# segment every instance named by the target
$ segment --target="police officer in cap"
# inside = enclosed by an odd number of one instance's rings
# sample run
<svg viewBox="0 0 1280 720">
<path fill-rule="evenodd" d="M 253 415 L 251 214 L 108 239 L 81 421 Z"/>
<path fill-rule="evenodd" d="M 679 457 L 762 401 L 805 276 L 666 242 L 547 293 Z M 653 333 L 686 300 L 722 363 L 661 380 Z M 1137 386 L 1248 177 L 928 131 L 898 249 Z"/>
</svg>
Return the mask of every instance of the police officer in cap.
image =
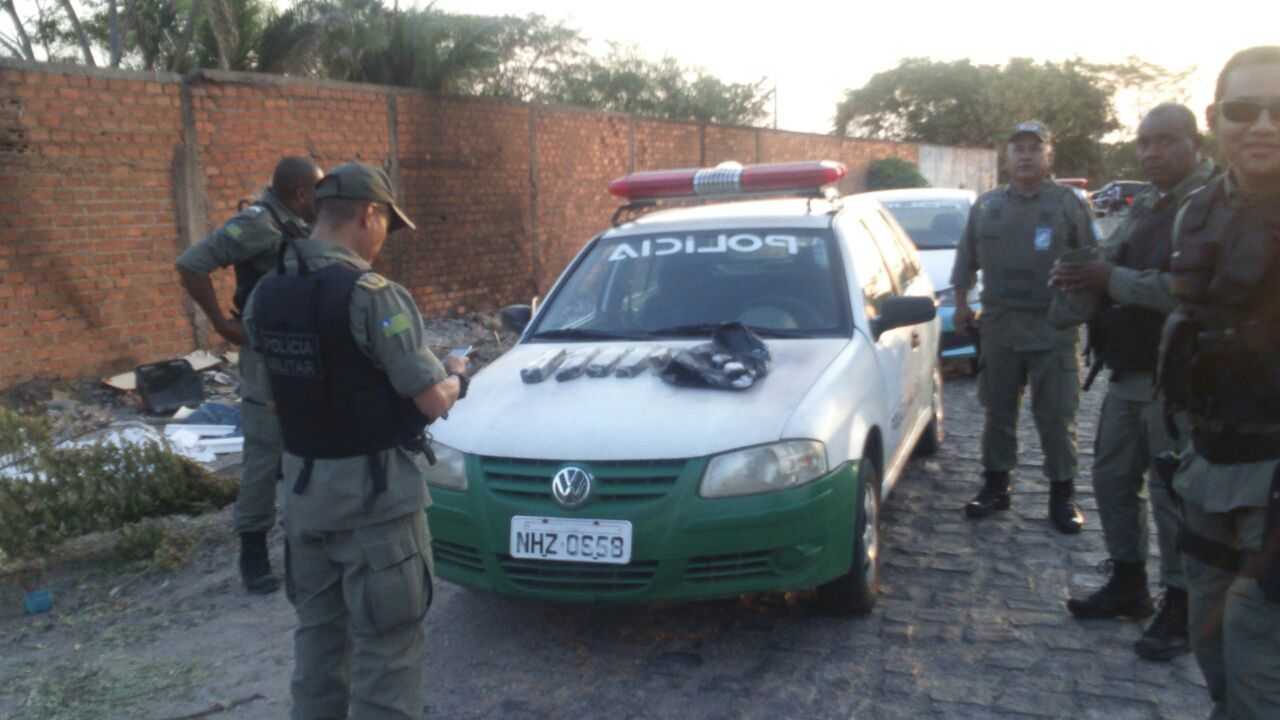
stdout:
<svg viewBox="0 0 1280 720">
<path fill-rule="evenodd" d="M 315 185 L 324 173 L 307 157 L 285 157 L 276 164 L 270 187 L 262 191 L 260 198 L 205 238 L 181 254 L 176 265 L 183 286 L 222 338 L 240 347 L 242 418 L 245 440 L 240 483 L 234 510 L 234 527 L 241 540 L 239 566 L 244 586 L 252 594 L 272 593 L 280 586 L 269 565 L 266 536 L 275 521 L 277 484 L 282 446 L 277 421 L 263 405 L 265 378 L 260 357 L 245 346 L 247 342 L 238 318 L 258 279 L 274 268 L 279 248 L 286 238 L 306 237 L 315 218 Z M 214 270 L 234 265 L 236 285 L 233 297 L 234 312 L 229 319 L 219 305 L 210 275 Z"/>
<path fill-rule="evenodd" d="M 423 473 L 431 455 L 423 430 L 434 419 L 444 416 L 467 391 L 466 358 L 449 356 L 442 365 L 426 346 L 421 318 L 409 291 L 372 271 L 370 265 L 391 230 L 414 227 L 397 206 L 388 176 L 380 168 L 351 162 L 332 169 L 317 186 L 318 222 L 310 238 L 292 241 L 289 260 L 257 286 L 246 310 L 244 322 L 255 347 L 263 353 L 286 450 L 284 458 L 287 593 L 297 612 L 292 718 L 355 718 L 420 718 L 424 704 L 425 644 L 423 620 L 432 596 L 428 531 L 424 511 L 429 502 Z"/>
<path fill-rule="evenodd" d="M 1156 399 L 1154 378 L 1161 330 L 1176 301 L 1169 289 L 1169 269 L 1174 221 L 1181 201 L 1216 174 L 1212 161 L 1198 161 L 1200 139 L 1194 114 L 1182 105 L 1163 104 L 1150 111 L 1138 126 L 1137 157 L 1151 182 L 1136 195 L 1127 216 L 1107 240 L 1106 261 L 1072 264 L 1061 262 L 1053 269 L 1053 283 L 1065 290 L 1106 296 L 1106 308 L 1089 322 L 1089 343 L 1095 362 L 1090 378 L 1105 366 L 1111 373 L 1098 424 L 1092 474 L 1096 501 L 1108 553 L 1111 576 L 1103 587 L 1085 598 L 1067 600 L 1068 610 L 1078 618 L 1146 617 L 1155 611 L 1147 585 L 1146 565 L 1150 533 L 1146 505 L 1149 492 L 1159 542 L 1161 579 L 1166 588 L 1160 612 L 1135 645 L 1138 656 L 1164 662 L 1188 650 L 1186 585 L 1176 541 L 1181 515 L 1170 489 L 1151 467 L 1156 457 L 1176 449 L 1166 425 L 1163 404 Z"/>
<path fill-rule="evenodd" d="M 1050 270 L 1058 257 L 1074 249 L 1097 246 L 1090 211 L 1082 193 L 1055 183 L 1049 174 L 1054 155 L 1049 130 L 1037 121 L 1019 123 L 1008 140 L 1007 159 L 1011 182 L 981 195 L 974 205 L 959 243 L 951 280 L 956 290 L 955 328 L 962 333 L 975 321 L 967 296 L 979 270 L 983 270 L 979 397 L 986 410 L 982 439 L 983 487 L 965 509 L 969 518 L 980 518 L 1010 507 L 1010 474 L 1017 464 L 1016 426 L 1023 390 L 1030 384 L 1033 415 L 1045 457 L 1044 471 L 1050 481 L 1049 518 L 1061 533 L 1079 533 L 1084 519 L 1074 502 L 1074 480 L 1077 469 L 1075 415 L 1079 401 L 1078 329 L 1058 329 L 1047 322 Z"/>
<path fill-rule="evenodd" d="M 1228 171 L 1192 194 L 1178 215 L 1174 236 L 1171 290 L 1180 303 L 1164 327 L 1158 369 L 1158 383 L 1171 407 L 1189 416 L 1191 442 L 1174 476 L 1173 486 L 1185 509 L 1181 542 L 1189 597 L 1190 642 L 1214 703 L 1213 718 L 1280 719 L 1280 489 L 1280 46 L 1259 46 L 1236 53 L 1222 69 L 1206 119 L 1229 164 Z"/>
</svg>

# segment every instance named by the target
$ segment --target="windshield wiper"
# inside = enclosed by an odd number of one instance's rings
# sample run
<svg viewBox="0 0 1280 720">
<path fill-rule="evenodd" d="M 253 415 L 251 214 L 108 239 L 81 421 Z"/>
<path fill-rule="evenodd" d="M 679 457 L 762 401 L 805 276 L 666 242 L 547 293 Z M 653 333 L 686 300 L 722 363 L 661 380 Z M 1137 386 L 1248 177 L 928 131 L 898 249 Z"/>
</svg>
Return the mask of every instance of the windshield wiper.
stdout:
<svg viewBox="0 0 1280 720">
<path fill-rule="evenodd" d="M 599 340 L 622 339 L 644 339 L 648 334 L 609 331 L 580 328 L 556 328 L 537 332 L 529 336 L 534 339 L 590 339 Z"/>
<path fill-rule="evenodd" d="M 658 329 L 649 332 L 648 335 L 653 336 L 668 335 L 686 337 L 708 336 L 719 327 L 721 323 L 695 323 L 672 326 Z"/>
<path fill-rule="evenodd" d="M 750 331 L 755 334 L 763 337 L 782 338 L 804 338 L 809 337 L 809 333 L 805 331 L 794 329 L 768 328 L 753 326 L 747 326 Z"/>
</svg>

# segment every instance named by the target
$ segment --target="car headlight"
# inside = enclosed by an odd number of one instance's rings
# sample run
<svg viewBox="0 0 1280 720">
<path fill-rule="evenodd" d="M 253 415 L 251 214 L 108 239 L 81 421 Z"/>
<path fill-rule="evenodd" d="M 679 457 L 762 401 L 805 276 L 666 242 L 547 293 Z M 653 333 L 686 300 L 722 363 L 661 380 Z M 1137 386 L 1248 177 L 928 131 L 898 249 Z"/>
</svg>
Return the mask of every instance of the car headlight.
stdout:
<svg viewBox="0 0 1280 720">
<path fill-rule="evenodd" d="M 436 457 L 436 464 L 428 466 L 426 473 L 426 479 L 429 485 L 454 490 L 465 491 L 468 487 L 466 471 L 465 454 L 442 443 L 432 442 L 432 449 Z"/>
<path fill-rule="evenodd" d="M 773 492 L 803 485 L 827 473 L 827 465 L 824 446 L 819 441 L 805 440 L 793 440 L 739 450 L 714 457 L 705 469 L 698 493 L 702 498 L 719 498 Z"/>
</svg>

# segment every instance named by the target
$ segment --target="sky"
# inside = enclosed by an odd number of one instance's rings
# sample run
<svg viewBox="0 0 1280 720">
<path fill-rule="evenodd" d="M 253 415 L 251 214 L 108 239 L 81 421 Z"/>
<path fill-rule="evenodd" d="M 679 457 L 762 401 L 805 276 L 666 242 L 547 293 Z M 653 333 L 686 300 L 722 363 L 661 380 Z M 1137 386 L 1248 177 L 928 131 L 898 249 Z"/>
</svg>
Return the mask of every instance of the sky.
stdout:
<svg viewBox="0 0 1280 720">
<path fill-rule="evenodd" d="M 940 1 L 809 0 L 805 2 L 726 2 L 719 0 L 647 0 L 630 4 L 595 0 L 438 0 L 435 8 L 449 12 L 500 15 L 541 14 L 553 20 L 563 20 L 593 42 L 590 51 L 603 54 L 609 41 L 636 45 L 652 60 L 669 54 L 685 66 L 699 66 L 727 82 L 777 81 L 777 124 L 780 129 L 830 133 L 835 109 L 845 90 L 861 87 L 875 73 L 892 68 L 903 57 L 926 57 L 945 61 L 968 58 L 977 63 L 1001 64 L 1013 56 L 1058 61 L 1077 56 L 1092 62 L 1119 62 L 1131 55 L 1173 69 L 1198 68 L 1187 84 L 1188 102 L 1199 117 L 1211 99 L 1217 71 L 1235 51 L 1254 45 L 1280 43 L 1280 4 L 1273 0 L 1225 0 L 1190 2 L 1183 0 L 1082 0 L 1054 3 L 999 0 Z M 1119 101 L 1122 122 L 1135 126 L 1143 105 L 1171 98 Z"/>
</svg>

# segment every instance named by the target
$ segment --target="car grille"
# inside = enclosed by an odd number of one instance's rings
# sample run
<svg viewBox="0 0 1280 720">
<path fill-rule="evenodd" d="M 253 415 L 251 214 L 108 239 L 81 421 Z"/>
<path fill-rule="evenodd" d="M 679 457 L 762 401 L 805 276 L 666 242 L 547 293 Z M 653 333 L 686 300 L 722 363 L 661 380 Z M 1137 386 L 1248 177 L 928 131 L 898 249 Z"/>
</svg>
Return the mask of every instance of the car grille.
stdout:
<svg viewBox="0 0 1280 720">
<path fill-rule="evenodd" d="M 447 564 L 466 571 L 478 573 L 484 573 L 484 564 L 480 553 L 477 549 L 453 543 L 437 540 L 432 540 L 433 557 L 435 562 Z"/>
<path fill-rule="evenodd" d="M 641 590 L 651 582 L 658 565 L 657 561 L 633 562 L 628 565 L 596 565 L 579 563 L 517 559 L 501 554 L 498 558 L 501 567 L 510 582 L 524 588 L 544 590 L 570 590 L 604 592 L 620 592 Z"/>
<path fill-rule="evenodd" d="M 656 460 L 652 461 L 606 462 L 582 463 L 590 469 L 594 484 L 591 494 L 593 504 L 608 503 L 630 503 L 660 499 L 672 490 L 684 468 L 685 462 L 681 460 Z M 558 470 L 565 466 L 566 462 L 485 457 L 481 459 L 481 469 L 485 486 L 494 494 L 525 499 L 551 499 L 551 479 Z"/>
<path fill-rule="evenodd" d="M 686 565 L 685 578 L 689 583 L 708 583 L 775 576 L 770 560 L 775 551 L 767 550 L 755 552 L 710 556 L 696 557 L 689 560 Z"/>
</svg>

